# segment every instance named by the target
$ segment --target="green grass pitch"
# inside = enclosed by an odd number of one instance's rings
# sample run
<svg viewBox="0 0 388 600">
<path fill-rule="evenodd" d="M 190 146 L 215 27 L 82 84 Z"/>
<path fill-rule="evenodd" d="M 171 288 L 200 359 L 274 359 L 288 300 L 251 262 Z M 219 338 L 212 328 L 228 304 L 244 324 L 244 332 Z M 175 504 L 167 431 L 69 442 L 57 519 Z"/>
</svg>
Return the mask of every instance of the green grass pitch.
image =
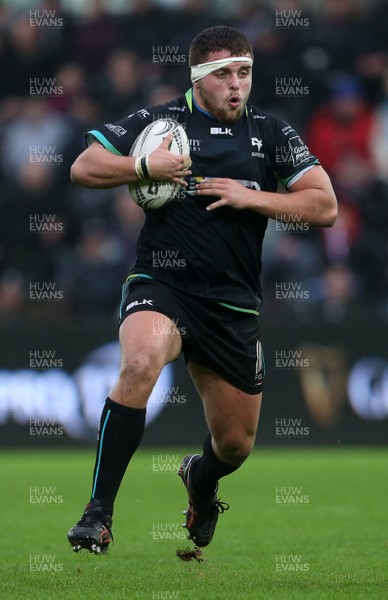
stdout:
<svg viewBox="0 0 388 600">
<path fill-rule="evenodd" d="M 178 449 L 141 450 L 135 455 L 118 496 L 113 526 L 115 541 L 106 556 L 96 556 L 83 552 L 75 555 L 68 547 L 66 532 L 79 517 L 88 498 L 94 453 L 90 451 L 52 452 L 49 441 L 47 451 L 5 452 L 0 455 L 2 527 L 0 593 L 2 599 L 123 599 L 231 600 L 370 599 L 383 600 L 388 598 L 388 449 L 367 448 L 351 449 L 257 449 L 241 469 L 221 482 L 220 498 L 230 503 L 230 510 L 220 517 L 214 540 L 204 551 L 204 562 L 182 562 L 175 555 L 176 549 L 190 545 L 181 535 L 182 511 L 186 506 L 185 489 L 175 473 L 177 464 L 184 452 Z"/>
</svg>

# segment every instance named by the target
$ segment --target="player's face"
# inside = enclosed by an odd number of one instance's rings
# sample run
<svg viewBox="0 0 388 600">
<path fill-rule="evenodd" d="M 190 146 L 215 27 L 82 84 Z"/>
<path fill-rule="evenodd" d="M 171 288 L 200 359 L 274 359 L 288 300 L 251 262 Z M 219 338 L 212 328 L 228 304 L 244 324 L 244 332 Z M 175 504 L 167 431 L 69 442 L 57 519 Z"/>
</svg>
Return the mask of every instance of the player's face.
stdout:
<svg viewBox="0 0 388 600">
<path fill-rule="evenodd" d="M 229 123 L 237 121 L 241 116 L 245 108 L 251 90 L 252 82 L 252 69 L 250 64 L 242 61 L 229 64 L 226 67 L 213 72 L 194 83 L 193 87 L 195 99 L 199 106 L 216 117 L 219 121 Z M 230 56 L 230 50 L 223 50 L 209 53 L 205 63 L 222 58 L 226 58 Z M 245 56 L 251 57 L 249 53 Z"/>
</svg>

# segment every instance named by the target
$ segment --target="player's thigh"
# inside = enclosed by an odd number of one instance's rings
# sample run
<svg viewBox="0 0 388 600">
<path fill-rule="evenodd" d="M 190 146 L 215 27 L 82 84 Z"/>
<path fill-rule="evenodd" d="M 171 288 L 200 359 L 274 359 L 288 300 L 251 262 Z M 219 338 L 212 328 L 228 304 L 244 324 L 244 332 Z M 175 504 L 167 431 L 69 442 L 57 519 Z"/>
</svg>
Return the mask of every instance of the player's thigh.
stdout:
<svg viewBox="0 0 388 600">
<path fill-rule="evenodd" d="M 128 367 L 141 369 L 145 364 L 159 372 L 164 365 L 175 360 L 180 353 L 182 344 L 180 334 L 174 322 L 166 316 L 161 313 L 154 311 L 138 311 L 127 316 L 122 323 L 119 330 L 119 337 L 121 352 L 121 371 L 124 372 Z M 159 326 L 162 321 L 163 327 Z"/>
<path fill-rule="evenodd" d="M 227 439 L 243 442 L 246 438 L 253 439 L 256 434 L 260 411 L 262 394 L 248 394 L 232 385 L 211 369 L 193 362 L 189 362 L 188 368 L 195 385 L 202 400 L 208 425 L 214 439 L 221 441 Z"/>
</svg>

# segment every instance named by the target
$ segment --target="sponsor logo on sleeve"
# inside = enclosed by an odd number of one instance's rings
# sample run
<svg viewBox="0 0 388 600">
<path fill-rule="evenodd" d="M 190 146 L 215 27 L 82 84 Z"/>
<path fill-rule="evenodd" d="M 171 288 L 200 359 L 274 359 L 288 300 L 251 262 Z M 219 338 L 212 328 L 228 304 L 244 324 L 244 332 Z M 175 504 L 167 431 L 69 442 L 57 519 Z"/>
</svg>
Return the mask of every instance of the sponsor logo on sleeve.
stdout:
<svg viewBox="0 0 388 600">
<path fill-rule="evenodd" d="M 294 129 L 289 125 L 288 125 L 283 128 L 282 129 L 282 133 L 286 136 L 290 135 L 290 133 L 295 133 Z"/>
<path fill-rule="evenodd" d="M 307 145 L 303 142 L 299 136 L 295 136 L 289 139 L 289 144 L 291 155 L 292 161 L 294 166 L 298 166 L 303 163 L 307 161 L 310 157 L 310 153 Z M 293 140 L 297 140 L 297 141 L 293 143 Z"/>
<path fill-rule="evenodd" d="M 115 125 L 110 123 L 106 123 L 105 126 L 107 128 L 114 133 L 119 137 L 120 137 L 126 134 L 127 132 L 127 130 L 121 126 L 119 125 Z"/>
<path fill-rule="evenodd" d="M 140 118 L 145 119 L 150 116 L 150 114 L 146 109 L 142 109 L 138 111 L 136 113 Z"/>
</svg>

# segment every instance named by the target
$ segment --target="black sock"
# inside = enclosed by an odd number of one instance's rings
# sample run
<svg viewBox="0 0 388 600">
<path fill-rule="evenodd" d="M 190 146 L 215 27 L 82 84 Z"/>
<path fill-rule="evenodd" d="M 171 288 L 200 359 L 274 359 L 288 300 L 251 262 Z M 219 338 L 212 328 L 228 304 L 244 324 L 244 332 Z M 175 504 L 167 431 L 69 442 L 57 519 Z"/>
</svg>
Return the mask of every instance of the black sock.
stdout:
<svg viewBox="0 0 388 600">
<path fill-rule="evenodd" d="M 200 460 L 194 463 L 193 464 L 192 482 L 196 493 L 201 497 L 205 497 L 214 494 L 218 480 L 223 477 L 230 474 L 239 468 L 238 467 L 229 465 L 223 462 L 215 455 L 211 441 L 211 435 L 209 434 L 205 439 L 203 445 L 203 453 Z"/>
<path fill-rule="evenodd" d="M 101 503 L 104 512 L 113 515 L 113 504 L 127 467 L 143 436 L 145 424 L 146 409 L 139 409 L 124 406 L 113 401 L 108 396 L 101 415 L 96 458 L 93 476 L 93 483 L 91 499 L 98 499 Z"/>
</svg>

